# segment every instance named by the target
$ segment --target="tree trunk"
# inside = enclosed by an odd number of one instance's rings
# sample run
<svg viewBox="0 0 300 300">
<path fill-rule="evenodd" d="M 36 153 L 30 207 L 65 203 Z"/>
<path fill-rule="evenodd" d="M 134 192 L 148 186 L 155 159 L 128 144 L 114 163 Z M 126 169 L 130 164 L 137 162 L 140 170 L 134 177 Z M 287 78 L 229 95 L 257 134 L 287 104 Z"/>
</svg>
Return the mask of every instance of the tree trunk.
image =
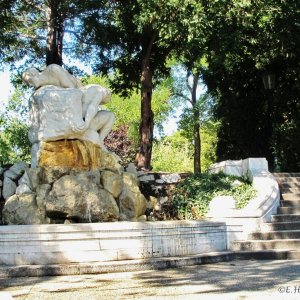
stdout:
<svg viewBox="0 0 300 300">
<path fill-rule="evenodd" d="M 63 43 L 64 25 L 64 21 L 63 12 L 61 12 L 59 7 L 60 1 L 49 1 L 49 5 L 46 9 L 47 31 L 48 31 L 47 36 L 46 64 L 46 65 L 55 64 L 62 66 L 63 63 L 62 58 Z"/>
<path fill-rule="evenodd" d="M 198 84 L 199 78 L 199 74 L 194 74 L 193 77 L 193 84 L 191 92 L 192 99 L 191 100 L 193 108 L 193 121 L 194 125 L 193 129 L 194 149 L 194 173 L 201 173 L 201 146 L 200 125 L 200 113 L 199 109 L 197 105 L 197 95 L 196 95 Z"/>
<path fill-rule="evenodd" d="M 136 156 L 135 162 L 137 167 L 145 169 L 149 171 L 151 167 L 152 145 L 153 139 L 154 117 L 153 112 L 151 107 L 152 93 L 152 73 L 150 67 L 150 58 L 146 56 L 142 61 L 141 84 L 141 119 L 139 131 L 140 139 L 138 152 Z"/>
<path fill-rule="evenodd" d="M 194 124 L 194 173 L 201 173 L 201 141 L 200 130 L 200 126 L 199 122 L 198 122 Z M 197 114 L 199 119 L 199 113 L 194 113 L 194 117 Z"/>
</svg>

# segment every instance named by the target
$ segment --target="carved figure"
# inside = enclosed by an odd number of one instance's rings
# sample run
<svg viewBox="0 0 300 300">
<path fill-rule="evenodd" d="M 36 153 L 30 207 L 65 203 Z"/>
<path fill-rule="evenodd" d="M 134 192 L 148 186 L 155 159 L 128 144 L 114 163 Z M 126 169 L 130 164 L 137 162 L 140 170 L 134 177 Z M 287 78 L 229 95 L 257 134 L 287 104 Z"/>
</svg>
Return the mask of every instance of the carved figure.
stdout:
<svg viewBox="0 0 300 300">
<path fill-rule="evenodd" d="M 76 139 L 93 142 L 105 149 L 103 142 L 105 138 L 111 130 L 115 120 L 113 113 L 105 110 L 99 110 L 99 105 L 104 104 L 109 102 L 111 98 L 111 91 L 99 85 L 93 84 L 82 87 L 81 82 L 75 78 L 64 69 L 58 65 L 51 64 L 44 71 L 40 72 L 33 67 L 25 71 L 22 76 L 23 81 L 37 89 L 30 99 L 31 125 L 29 136 L 32 145 L 33 164 L 36 164 L 39 148 L 40 141 L 54 141 L 64 139 Z"/>
<path fill-rule="evenodd" d="M 29 85 L 33 86 L 37 89 L 43 86 L 48 85 L 52 85 L 65 88 L 78 88 L 82 87 L 81 81 L 75 78 L 64 69 L 60 66 L 55 64 L 51 64 L 45 68 L 41 73 L 35 68 L 30 68 L 25 71 L 22 75 L 22 80 Z"/>
</svg>

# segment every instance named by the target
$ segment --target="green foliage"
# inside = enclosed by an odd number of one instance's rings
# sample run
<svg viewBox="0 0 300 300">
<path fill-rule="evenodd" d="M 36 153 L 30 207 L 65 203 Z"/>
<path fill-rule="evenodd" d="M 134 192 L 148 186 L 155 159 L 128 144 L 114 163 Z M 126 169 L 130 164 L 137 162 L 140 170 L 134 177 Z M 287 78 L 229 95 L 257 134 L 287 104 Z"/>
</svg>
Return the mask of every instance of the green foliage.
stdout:
<svg viewBox="0 0 300 300">
<path fill-rule="evenodd" d="M 174 172 L 193 172 L 193 163 L 192 154 L 193 152 L 191 143 L 180 133 L 182 132 L 177 132 L 170 136 L 166 137 L 160 141 L 156 141 L 153 146 L 152 163 L 153 171 Z"/>
<path fill-rule="evenodd" d="M 153 146 L 152 165 L 154 171 L 175 172 L 193 172 L 193 142 L 187 137 L 185 132 L 182 130 L 175 132 L 172 136 L 168 136 L 156 141 Z M 208 123 L 200 129 L 202 138 L 201 145 L 202 150 L 201 155 L 202 166 L 204 171 L 207 170 L 210 165 L 216 162 L 216 153 L 217 133 L 218 123 Z"/>
<path fill-rule="evenodd" d="M 29 127 L 18 119 L 14 118 L 9 120 L 9 121 L 5 126 L 3 130 L 0 130 L 0 165 L 3 165 L 13 163 L 17 161 L 23 161 L 30 162 L 30 150 L 31 146 L 28 137 L 28 133 Z"/>
<path fill-rule="evenodd" d="M 151 72 L 156 83 L 161 81 L 164 76 L 169 74 L 169 69 L 166 62 L 175 51 L 179 51 L 185 46 L 188 39 L 192 37 L 189 32 L 190 25 L 194 27 L 198 25 L 201 10 L 197 1 L 166 1 L 154 0 L 150 1 L 138 0 L 130 1 L 130 5 L 125 1 L 109 1 L 106 7 L 94 1 L 89 1 L 94 10 L 92 14 L 86 14 L 83 18 L 83 30 L 81 34 L 83 39 L 87 40 L 90 44 L 86 44 L 87 50 L 91 50 L 88 45 L 93 43 L 96 54 L 95 68 L 107 74 L 111 71 L 115 71 L 115 76 L 111 83 L 112 87 L 126 95 L 130 94 L 132 90 L 141 88 L 141 70 L 142 60 L 147 56 L 150 60 L 150 64 Z"/>
<path fill-rule="evenodd" d="M 275 129 L 273 138 L 274 140 L 275 156 L 277 159 L 277 165 L 278 171 L 283 170 L 292 170 L 295 172 L 300 172 L 300 153 L 299 149 L 300 141 L 300 103 L 298 102 L 291 113 L 282 115 L 283 121 L 282 123 L 277 125 Z"/>
<path fill-rule="evenodd" d="M 289 122 L 300 125 L 297 121 L 297 116 L 293 113 L 296 107 L 295 103 L 299 102 L 300 91 L 299 80 L 299 62 L 300 28 L 298 24 L 300 17 L 299 3 L 295 1 L 272 0 L 268 1 L 210 1 L 209 13 L 214 21 L 213 29 L 210 33 L 207 56 L 208 67 L 203 69 L 204 80 L 209 90 L 217 100 L 216 116 L 220 121 L 218 136 L 219 140 L 217 150 L 218 160 L 231 159 L 240 159 L 241 157 L 262 156 L 272 161 L 272 157 L 275 153 L 279 165 L 286 171 L 293 171 L 293 166 L 299 166 L 299 158 L 290 149 L 296 150 L 299 144 L 299 138 L 295 138 L 294 131 L 283 130 L 284 116 L 293 116 L 293 120 L 289 117 Z M 276 89 L 271 93 L 267 93 L 264 89 L 261 77 L 264 71 L 272 71 L 276 76 Z M 272 136 L 268 129 L 268 122 L 271 122 L 275 132 Z M 268 113 L 268 101 L 270 101 L 272 113 Z M 286 147 L 289 139 L 290 145 Z M 289 138 L 284 134 L 290 134 Z"/>
<path fill-rule="evenodd" d="M 211 112 L 213 106 L 213 102 L 211 98 L 210 98 L 208 94 L 205 94 L 200 96 L 193 108 L 189 106 L 184 107 L 182 114 L 180 115 L 179 128 L 183 130 L 188 138 L 192 141 L 194 135 L 193 131 L 194 127 L 193 125 L 197 122 L 201 125 L 199 126 L 205 126 L 206 123 L 212 121 L 212 117 Z M 199 120 L 194 120 L 194 116 L 195 116 L 194 112 L 196 109 L 199 113 Z"/>
<path fill-rule="evenodd" d="M 82 40 L 79 36 L 80 20 L 83 15 L 91 12 L 90 1 L 70 0 L 32 0 L 28 1 L 18 0 L 5 0 L 0 2 L 0 24 L 1 28 L 0 39 L 0 66 L 7 65 L 13 70 L 17 70 L 19 74 L 28 66 L 43 67 L 51 49 L 52 42 L 58 50 L 63 49 L 63 54 L 70 58 L 77 58 L 88 59 L 87 55 L 82 50 Z M 98 0 L 97 3 L 101 6 L 104 1 Z M 75 52 L 75 44 L 77 47 Z"/>
<path fill-rule="evenodd" d="M 217 161 L 217 159 L 216 152 L 218 139 L 217 134 L 218 129 L 220 124 L 217 122 L 210 121 L 208 122 L 207 122 L 202 126 L 200 130 L 201 136 L 201 163 L 203 171 L 206 171 L 211 165 Z"/>
<path fill-rule="evenodd" d="M 214 99 L 207 93 L 198 95 L 198 91 L 203 87 L 203 83 L 199 82 L 200 77 L 199 72 L 201 71 L 199 65 L 197 71 L 196 69 L 194 75 L 191 70 L 187 69 L 188 67 L 186 62 L 186 66 L 175 66 L 174 71 L 177 69 L 177 74 L 174 74 L 174 97 L 183 108 L 178 125 L 179 129 L 182 130 L 183 135 L 193 144 L 194 150 L 194 172 L 197 173 L 204 169 L 208 166 L 207 163 L 203 165 L 202 157 L 203 157 L 201 145 L 206 140 L 203 140 L 202 131 L 206 130 L 209 126 L 204 125 L 209 123 L 213 124 L 212 109 L 214 105 Z M 195 69 L 196 65 L 192 68 Z M 211 152 L 215 154 L 215 151 Z"/>
<path fill-rule="evenodd" d="M 28 105 L 24 104 L 25 100 L 23 97 L 23 91 L 17 89 L 9 100 L 8 104 L 5 111 L 0 116 L 0 165 L 9 164 L 22 160 L 23 161 L 30 162 L 30 150 L 31 146 L 28 137 L 28 132 L 29 128 L 28 121 Z"/>
<path fill-rule="evenodd" d="M 117 94 L 113 93 L 111 101 L 105 105 L 106 108 L 114 113 L 116 118 L 115 127 L 122 126 L 127 126 L 129 136 L 135 146 L 137 145 L 139 137 L 139 128 L 141 112 L 140 94 L 134 91 L 129 97 L 125 98 Z M 163 129 L 163 122 L 173 113 L 174 109 L 172 101 L 170 98 L 171 94 L 171 84 L 170 80 L 166 80 L 157 86 L 153 93 L 152 100 L 152 109 L 154 114 L 155 124 L 161 132 Z M 110 81 L 105 77 L 92 76 L 84 78 L 84 84 L 99 84 L 106 87 L 111 88 L 109 83 Z"/>
<path fill-rule="evenodd" d="M 188 177 L 181 183 L 176 188 L 173 195 L 173 204 L 177 209 L 179 217 L 183 219 L 197 219 L 205 217 L 205 216 L 208 211 L 210 201 L 217 196 L 231 196 L 235 198 L 237 208 L 240 209 L 246 206 L 252 198 L 256 197 L 256 192 L 252 186 L 247 180 L 239 177 L 225 175 L 224 173 L 214 174 L 203 173 L 201 174 L 195 174 Z M 241 184 L 239 185 L 233 183 L 238 180 Z"/>
<path fill-rule="evenodd" d="M 9 163 L 11 161 L 10 157 L 11 151 L 8 139 L 4 132 L 0 131 L 0 165 L 4 165 Z"/>
</svg>

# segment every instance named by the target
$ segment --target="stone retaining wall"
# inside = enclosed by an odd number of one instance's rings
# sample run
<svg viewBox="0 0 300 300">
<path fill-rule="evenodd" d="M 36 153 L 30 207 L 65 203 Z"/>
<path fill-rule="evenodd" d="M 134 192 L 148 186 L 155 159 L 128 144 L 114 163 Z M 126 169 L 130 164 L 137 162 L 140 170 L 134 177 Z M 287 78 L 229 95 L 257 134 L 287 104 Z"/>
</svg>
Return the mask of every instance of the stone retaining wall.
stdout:
<svg viewBox="0 0 300 300">
<path fill-rule="evenodd" d="M 260 230 L 264 222 L 270 222 L 272 214 L 275 214 L 280 204 L 280 192 L 278 184 L 275 178 L 268 170 L 268 164 L 265 158 L 248 158 L 248 159 L 236 161 L 229 160 L 215 164 L 210 168 L 210 172 L 214 173 L 223 172 L 229 175 L 244 176 L 248 176 L 252 182 L 253 186 L 257 191 L 257 195 L 256 198 L 252 199 L 246 207 L 240 210 L 225 207 L 220 204 L 221 209 L 217 210 L 211 210 L 208 214 L 208 219 L 214 221 L 225 222 L 227 227 L 227 231 L 228 249 L 232 241 L 239 240 L 243 240 L 247 239 L 250 233 Z"/>
<path fill-rule="evenodd" d="M 148 219 L 157 221 L 177 219 L 177 214 L 174 210 L 172 202 L 172 192 L 178 183 L 185 179 L 190 173 L 173 173 L 151 172 L 139 172 L 138 177 L 140 184 L 140 190 L 148 200 L 148 209 L 146 213 L 148 215 Z"/>
<path fill-rule="evenodd" d="M 168 221 L 166 222 L 132 222 L 98 223 L 85 224 L 21 225 L 0 226 L 0 264 L 13 265 L 40 264 L 62 264 L 79 262 L 86 263 L 106 261 L 141 259 L 149 259 L 162 257 L 183 256 L 226 250 L 227 244 L 225 223 L 190 221 Z"/>
</svg>

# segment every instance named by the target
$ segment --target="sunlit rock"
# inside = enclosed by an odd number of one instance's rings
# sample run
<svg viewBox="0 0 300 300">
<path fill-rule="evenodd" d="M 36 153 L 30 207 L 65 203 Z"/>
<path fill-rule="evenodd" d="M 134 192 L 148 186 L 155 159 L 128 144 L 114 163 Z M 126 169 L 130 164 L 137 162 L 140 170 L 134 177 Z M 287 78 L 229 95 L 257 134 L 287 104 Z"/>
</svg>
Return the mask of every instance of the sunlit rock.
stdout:
<svg viewBox="0 0 300 300">
<path fill-rule="evenodd" d="M 15 182 L 13 181 L 8 177 L 4 177 L 3 186 L 3 192 L 2 190 L 3 197 L 5 200 L 14 195 L 17 187 Z"/>
<path fill-rule="evenodd" d="M 46 199 L 46 215 L 51 218 L 56 219 L 72 219 L 79 222 L 98 222 L 118 220 L 119 218 L 119 210 L 115 199 L 106 191 L 101 188 L 100 184 L 87 180 L 83 180 L 83 178 L 69 175 L 65 175 L 54 183 L 52 189 Z"/>
<path fill-rule="evenodd" d="M 40 224 L 44 223 L 44 218 L 39 213 L 36 204 L 36 194 L 24 194 L 22 195 L 14 195 L 7 200 L 5 204 L 4 208 L 2 212 L 3 218 L 3 224 L 24 224 L 26 225 L 31 224 Z"/>
<path fill-rule="evenodd" d="M 120 212 L 120 218 L 123 220 L 135 220 L 139 217 L 144 214 L 147 205 L 147 201 L 139 189 L 138 182 L 135 175 L 130 173 L 124 172 L 123 175 L 124 184 L 122 192 L 119 198 Z"/>
<path fill-rule="evenodd" d="M 114 198 L 116 198 L 121 194 L 123 187 L 123 180 L 122 175 L 117 174 L 111 171 L 103 171 L 101 175 L 101 181 L 105 190 L 106 190 L 113 195 Z"/>
</svg>

